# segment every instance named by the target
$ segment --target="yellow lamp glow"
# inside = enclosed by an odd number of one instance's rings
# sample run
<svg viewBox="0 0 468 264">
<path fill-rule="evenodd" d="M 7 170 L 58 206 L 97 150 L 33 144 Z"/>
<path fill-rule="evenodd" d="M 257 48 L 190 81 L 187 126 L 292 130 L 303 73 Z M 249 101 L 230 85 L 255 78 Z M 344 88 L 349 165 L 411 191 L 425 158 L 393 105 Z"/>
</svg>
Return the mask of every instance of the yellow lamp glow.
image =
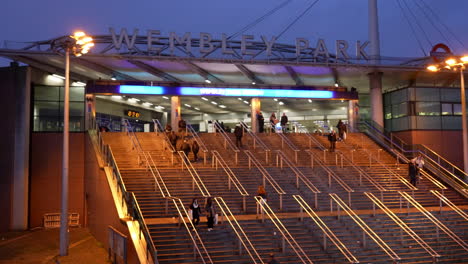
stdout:
<svg viewBox="0 0 468 264">
<path fill-rule="evenodd" d="M 426 68 L 430 71 L 431 71 L 435 72 L 438 71 L 438 67 L 437 67 L 434 65 L 430 65 Z"/>
<path fill-rule="evenodd" d="M 456 64 L 456 60 L 452 58 L 449 59 L 444 62 L 447 64 L 447 65 L 452 66 Z"/>
<path fill-rule="evenodd" d="M 464 63 L 468 63 L 468 56 L 464 56 L 459 59 Z"/>
</svg>

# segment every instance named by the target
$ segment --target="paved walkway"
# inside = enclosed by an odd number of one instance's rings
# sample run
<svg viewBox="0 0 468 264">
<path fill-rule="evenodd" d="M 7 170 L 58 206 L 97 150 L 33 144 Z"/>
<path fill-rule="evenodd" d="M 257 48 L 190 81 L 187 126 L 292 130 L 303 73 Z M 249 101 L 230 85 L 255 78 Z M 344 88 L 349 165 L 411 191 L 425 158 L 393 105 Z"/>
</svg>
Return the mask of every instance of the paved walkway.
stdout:
<svg viewBox="0 0 468 264">
<path fill-rule="evenodd" d="M 16 232 L 12 232 L 0 234 L 0 264 L 6 264 L 28 263 L 35 264 L 76 264 L 80 263 L 93 264 L 100 264 L 109 263 L 107 260 L 107 252 L 102 246 L 89 232 L 86 228 L 70 228 L 70 238 L 69 255 L 64 257 L 57 256 L 59 252 L 59 229 L 39 229 L 32 231 Z"/>
</svg>

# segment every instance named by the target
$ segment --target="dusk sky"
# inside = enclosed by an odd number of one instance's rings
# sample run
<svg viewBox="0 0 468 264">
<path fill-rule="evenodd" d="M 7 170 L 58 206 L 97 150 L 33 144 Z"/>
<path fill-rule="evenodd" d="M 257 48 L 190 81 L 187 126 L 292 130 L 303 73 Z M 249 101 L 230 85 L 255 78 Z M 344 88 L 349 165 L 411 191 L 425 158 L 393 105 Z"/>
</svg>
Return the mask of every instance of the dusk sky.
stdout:
<svg viewBox="0 0 468 264">
<path fill-rule="evenodd" d="M 231 35 L 286 0 L 239 0 L 235 1 L 217 0 L 204 0 L 200 1 L 186 0 L 159 1 L 141 0 L 132 1 L 124 0 L 103 1 L 99 0 L 66 1 L 50 0 L 33 1 L 29 0 L 6 0 L 2 5 L 2 14 L 0 18 L 0 35 L 1 47 L 5 49 L 5 41 L 35 41 L 48 39 L 71 33 L 76 29 L 81 29 L 92 35 L 109 34 L 109 27 L 114 27 L 118 32 L 123 26 L 131 31 L 137 27 L 143 36 L 146 30 L 151 29 L 160 30 L 164 36 L 173 31 L 179 34 L 190 32 L 195 36 L 200 32 L 211 33 L 214 38 L 219 38 L 222 32 Z M 446 43 L 458 54 L 468 53 L 468 20 L 466 14 L 468 7 L 468 0 L 378 0 L 381 46 L 381 56 L 404 57 L 419 57 L 424 55 L 422 50 L 429 51 L 432 45 L 441 42 Z M 346 40 L 351 43 L 368 40 L 368 0 L 320 0 L 276 42 L 294 44 L 295 38 L 308 38 L 312 44 L 319 38 L 325 39 L 330 50 L 334 50 L 334 40 Z M 277 36 L 315 0 L 292 0 L 285 7 L 244 33 L 255 35 L 255 40 L 260 40 L 260 35 Z M 398 4 L 403 8 L 421 43 L 421 48 Z"/>
</svg>

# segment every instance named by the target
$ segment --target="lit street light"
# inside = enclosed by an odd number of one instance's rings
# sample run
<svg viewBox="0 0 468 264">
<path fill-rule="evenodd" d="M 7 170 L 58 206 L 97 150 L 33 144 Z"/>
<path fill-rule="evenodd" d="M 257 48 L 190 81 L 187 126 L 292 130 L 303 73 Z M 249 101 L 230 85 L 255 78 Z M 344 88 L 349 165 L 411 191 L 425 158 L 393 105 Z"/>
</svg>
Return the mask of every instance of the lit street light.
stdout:
<svg viewBox="0 0 468 264">
<path fill-rule="evenodd" d="M 61 205 L 60 232 L 60 256 L 67 256 L 68 254 L 69 239 L 68 228 L 68 185 L 69 179 L 68 175 L 69 171 L 69 92 L 70 88 L 69 85 L 70 57 L 70 53 L 78 57 L 89 52 L 89 49 L 94 46 L 93 39 L 85 34 L 84 32 L 75 32 L 73 36 L 66 36 L 55 41 L 52 45 L 52 49 L 53 49 L 59 52 L 65 52 L 65 84 L 64 99 L 63 142 L 62 180 Z"/>
<path fill-rule="evenodd" d="M 428 65 L 427 69 L 434 72 L 445 69 L 447 70 L 460 71 L 461 95 L 462 119 L 462 136 L 463 152 L 464 170 L 466 174 L 468 171 L 468 134 L 467 127 L 466 106 L 465 91 L 464 74 L 464 70 L 468 64 L 468 56 L 464 56 L 460 57 L 451 57 L 444 62 L 436 65 Z"/>
</svg>

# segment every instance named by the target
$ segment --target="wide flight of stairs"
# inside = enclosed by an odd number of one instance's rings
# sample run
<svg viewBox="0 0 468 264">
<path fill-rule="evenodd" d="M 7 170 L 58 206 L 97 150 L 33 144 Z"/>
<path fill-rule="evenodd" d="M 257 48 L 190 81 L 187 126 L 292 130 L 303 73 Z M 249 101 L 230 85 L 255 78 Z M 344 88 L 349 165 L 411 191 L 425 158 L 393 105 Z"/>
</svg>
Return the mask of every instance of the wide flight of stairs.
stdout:
<svg viewBox="0 0 468 264">
<path fill-rule="evenodd" d="M 405 233 L 401 236 L 399 227 L 387 216 L 382 213 L 372 216 L 372 204 L 363 192 L 372 192 L 391 208 L 441 255 L 440 263 L 468 263 L 468 253 L 441 231 L 437 240 L 434 224 L 412 209 L 408 215 L 405 202 L 401 203 L 398 191 L 408 192 L 422 205 L 435 211 L 440 201 L 427 190 L 436 189 L 433 183 L 423 179 L 418 186 L 418 190 L 412 191 L 397 179 L 391 176 L 388 169 L 407 179 L 407 165 L 397 164 L 394 158 L 361 133 L 350 133 L 346 142 L 337 142 L 337 149 L 349 158 L 353 155 L 354 165 L 364 171 L 388 190 L 381 193 L 367 180 L 359 181 L 359 172 L 346 162 L 341 167 L 335 153 L 324 152 L 314 145 L 309 149 L 309 140 L 303 134 L 285 134 L 299 151 L 297 167 L 321 192 L 317 196 L 319 208 L 314 208 L 329 227 L 355 255 L 361 263 L 391 263 L 391 259 L 368 238 L 367 247 L 363 246 L 362 231 L 343 211 L 339 220 L 335 206 L 330 213 L 330 193 L 337 193 L 344 201 L 348 201 L 348 194 L 334 180 L 329 187 L 328 175 L 318 165 L 311 168 L 310 157 L 306 150 L 312 152 L 354 191 L 350 194 L 351 206 L 378 235 L 397 252 L 402 259 L 401 263 L 431 263 L 431 257 Z M 257 146 L 254 150 L 252 139 L 247 136 L 243 138 L 244 146 L 238 154 L 238 164 L 235 163 L 232 150 L 224 148 L 223 139 L 220 135 L 199 134 L 209 150 L 218 151 L 249 194 L 246 198 L 246 212 L 242 210 L 243 199 L 235 187 L 229 190 L 227 176 L 222 168 L 214 169 L 210 153 L 205 164 L 202 159 L 193 165 L 212 197 L 222 197 L 236 217 L 263 260 L 267 262 L 269 253 L 274 253 L 281 263 L 302 263 L 290 247 L 286 247 L 286 252 L 281 251 L 282 238 L 276 226 L 266 217 L 264 223 L 256 213 L 257 206 L 254 199 L 258 186 L 263 184 L 261 173 L 254 166 L 249 170 L 248 159 L 243 150 L 250 150 L 286 193 L 280 197 L 267 183 L 268 203 L 287 229 L 314 263 L 346 263 L 345 258 L 331 242 L 327 242 L 328 249 L 324 250 L 322 232 L 307 215 L 302 223 L 299 219 L 299 206 L 291 195 L 301 195 L 312 208 L 316 197 L 302 185 L 297 188 L 295 176 L 289 168 L 277 168 L 275 160 L 275 150 L 282 150 L 290 160 L 294 161 L 293 152 L 285 143 L 281 149 L 281 138 L 273 133 L 260 135 L 260 139 L 272 150 L 268 164 L 265 159 L 265 151 Z M 170 201 L 166 213 L 166 203 L 147 168 L 142 164 L 125 133 L 104 133 L 104 142 L 110 145 L 117 162 L 127 190 L 135 193 L 158 253 L 159 263 L 203 263 L 200 259 L 195 257 L 192 242 L 185 227 L 177 225 L 177 213 Z M 151 155 L 160 174 L 172 196 L 180 198 L 187 207 L 195 196 L 203 203 L 204 199 L 197 188 L 193 188 L 192 177 L 181 165 L 180 158 L 176 154 L 172 165 L 172 154 L 165 149 L 163 134 L 147 133 L 136 133 L 142 149 Z M 253 263 L 245 252 L 239 255 L 239 240 L 225 220 L 209 233 L 206 227 L 206 219 L 203 215 L 197 230 L 214 263 Z M 438 218 L 462 238 L 468 241 L 468 223 L 452 211 L 444 211 Z M 449 188 L 443 194 L 456 204 L 467 207 L 468 201 Z M 327 137 L 314 135 L 317 141 L 328 147 Z M 369 162 L 369 154 L 379 158 L 379 162 Z M 227 133 L 231 140 L 235 144 L 234 135 Z M 189 159 L 194 160 L 191 153 Z"/>
</svg>

